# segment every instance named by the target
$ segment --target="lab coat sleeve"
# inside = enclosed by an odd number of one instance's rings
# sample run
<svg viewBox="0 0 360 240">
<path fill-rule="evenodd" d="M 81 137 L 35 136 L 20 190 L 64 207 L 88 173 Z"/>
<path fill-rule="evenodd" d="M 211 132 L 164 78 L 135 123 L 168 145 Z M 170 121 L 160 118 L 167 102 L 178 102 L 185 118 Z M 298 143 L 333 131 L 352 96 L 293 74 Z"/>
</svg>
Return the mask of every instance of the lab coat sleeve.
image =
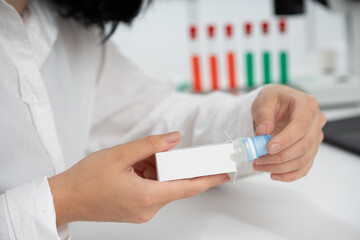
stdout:
<svg viewBox="0 0 360 240">
<path fill-rule="evenodd" d="M 224 130 L 234 139 L 241 137 L 254 135 L 253 122 L 251 112 L 252 103 L 261 89 L 256 90 L 248 94 L 237 96 L 222 92 L 217 92 L 209 94 L 195 94 L 179 93 L 174 91 L 174 87 L 159 82 L 146 76 L 121 54 L 115 45 L 110 41 L 105 46 L 104 67 L 98 85 L 94 114 L 94 119 L 90 142 L 90 152 L 99 149 L 130 141 L 142 137 L 153 134 L 160 134 L 172 131 L 181 131 L 182 137 L 178 147 L 193 146 L 205 144 L 227 142 Z"/>
<path fill-rule="evenodd" d="M 57 229 L 56 224 L 56 217 L 53 200 L 48 182 L 46 177 L 42 177 L 24 185 L 11 189 L 7 190 L 4 194 L 0 195 L 0 239 L 9 240 L 25 240 L 29 239 L 46 240 L 58 240 L 62 239 L 67 240 L 71 238 L 67 226 Z"/>
</svg>

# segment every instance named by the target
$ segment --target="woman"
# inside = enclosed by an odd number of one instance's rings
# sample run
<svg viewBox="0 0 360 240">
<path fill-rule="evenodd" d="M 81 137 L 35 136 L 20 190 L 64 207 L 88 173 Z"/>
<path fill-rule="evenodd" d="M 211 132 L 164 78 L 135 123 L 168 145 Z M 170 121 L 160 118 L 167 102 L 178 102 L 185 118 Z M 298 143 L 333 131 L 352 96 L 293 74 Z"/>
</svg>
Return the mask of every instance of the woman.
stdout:
<svg viewBox="0 0 360 240">
<path fill-rule="evenodd" d="M 113 32 L 119 22 L 130 23 L 141 9 L 142 1 L 95 0 L 91 1 L 43 0 L 0 0 L 0 113 L 0 137 L 0 239 L 70 239 L 67 223 L 78 221 L 146 222 L 150 220 L 159 209 L 172 201 L 192 196 L 227 181 L 229 176 L 224 174 L 170 182 L 157 182 L 153 161 L 155 152 L 168 151 L 179 143 L 181 131 L 183 137 L 180 145 L 196 145 L 222 141 L 224 129 L 236 137 L 254 135 L 254 125 L 256 134 L 270 133 L 273 138 L 268 146 L 269 155 L 254 162 L 253 170 L 270 172 L 273 180 L 292 181 L 305 176 L 311 167 L 319 145 L 323 138 L 322 129 L 325 119 L 315 99 L 308 95 L 284 86 L 269 86 L 240 97 L 236 97 L 223 93 L 215 93 L 204 96 L 197 96 L 180 94 L 145 76 L 123 56 L 104 33 L 104 25 L 110 22 Z M 84 152 L 92 152 L 99 149 L 103 149 L 86 156 Z"/>
</svg>

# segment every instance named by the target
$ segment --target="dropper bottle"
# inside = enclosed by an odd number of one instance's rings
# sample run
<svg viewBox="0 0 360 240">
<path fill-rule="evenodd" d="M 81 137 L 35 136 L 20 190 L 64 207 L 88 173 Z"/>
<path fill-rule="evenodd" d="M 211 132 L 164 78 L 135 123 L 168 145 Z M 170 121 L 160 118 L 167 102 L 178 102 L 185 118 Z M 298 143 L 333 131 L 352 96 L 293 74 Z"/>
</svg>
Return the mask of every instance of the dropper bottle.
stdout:
<svg viewBox="0 0 360 240">
<path fill-rule="evenodd" d="M 237 167 L 241 166 L 241 165 L 259 158 L 261 156 L 268 154 L 267 147 L 268 144 L 272 137 L 268 134 L 264 135 L 262 135 L 254 137 L 244 138 L 240 138 L 233 141 L 234 152 L 233 153 L 230 157 L 232 160 L 236 162 Z"/>
</svg>

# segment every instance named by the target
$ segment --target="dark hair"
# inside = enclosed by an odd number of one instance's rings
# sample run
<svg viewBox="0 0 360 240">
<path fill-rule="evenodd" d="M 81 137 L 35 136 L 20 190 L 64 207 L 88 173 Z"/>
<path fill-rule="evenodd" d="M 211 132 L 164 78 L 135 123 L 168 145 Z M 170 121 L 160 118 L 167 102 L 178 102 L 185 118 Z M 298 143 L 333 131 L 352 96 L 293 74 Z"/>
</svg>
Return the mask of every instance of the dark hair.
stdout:
<svg viewBox="0 0 360 240">
<path fill-rule="evenodd" d="M 51 0 L 55 5 L 60 15 L 65 18 L 70 18 L 74 19 L 82 24 L 86 27 L 95 26 L 99 27 L 105 31 L 105 26 L 110 23 L 110 31 L 106 35 L 103 41 L 106 41 L 115 31 L 119 23 L 122 22 L 130 25 L 134 18 L 137 16 L 144 5 L 148 6 L 153 0 Z"/>
</svg>

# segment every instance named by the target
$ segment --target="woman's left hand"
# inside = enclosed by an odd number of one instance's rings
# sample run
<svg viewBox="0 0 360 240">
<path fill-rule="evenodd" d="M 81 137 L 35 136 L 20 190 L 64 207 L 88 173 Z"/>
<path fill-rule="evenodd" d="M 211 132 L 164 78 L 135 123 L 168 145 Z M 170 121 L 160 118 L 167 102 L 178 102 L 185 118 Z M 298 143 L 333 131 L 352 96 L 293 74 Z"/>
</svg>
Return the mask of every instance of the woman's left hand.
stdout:
<svg viewBox="0 0 360 240">
<path fill-rule="evenodd" d="M 269 154 L 254 161 L 253 168 L 257 171 L 271 172 L 271 179 L 288 182 L 296 180 L 306 175 L 312 166 L 316 154 L 319 146 L 323 139 L 323 134 L 322 129 L 326 122 L 326 118 L 319 108 L 317 100 L 313 97 L 307 94 L 286 86 L 278 85 L 271 85 L 265 87 L 259 94 L 252 107 L 252 113 L 256 131 L 256 135 L 270 133 L 272 139 L 268 145 L 268 150 Z"/>
</svg>

